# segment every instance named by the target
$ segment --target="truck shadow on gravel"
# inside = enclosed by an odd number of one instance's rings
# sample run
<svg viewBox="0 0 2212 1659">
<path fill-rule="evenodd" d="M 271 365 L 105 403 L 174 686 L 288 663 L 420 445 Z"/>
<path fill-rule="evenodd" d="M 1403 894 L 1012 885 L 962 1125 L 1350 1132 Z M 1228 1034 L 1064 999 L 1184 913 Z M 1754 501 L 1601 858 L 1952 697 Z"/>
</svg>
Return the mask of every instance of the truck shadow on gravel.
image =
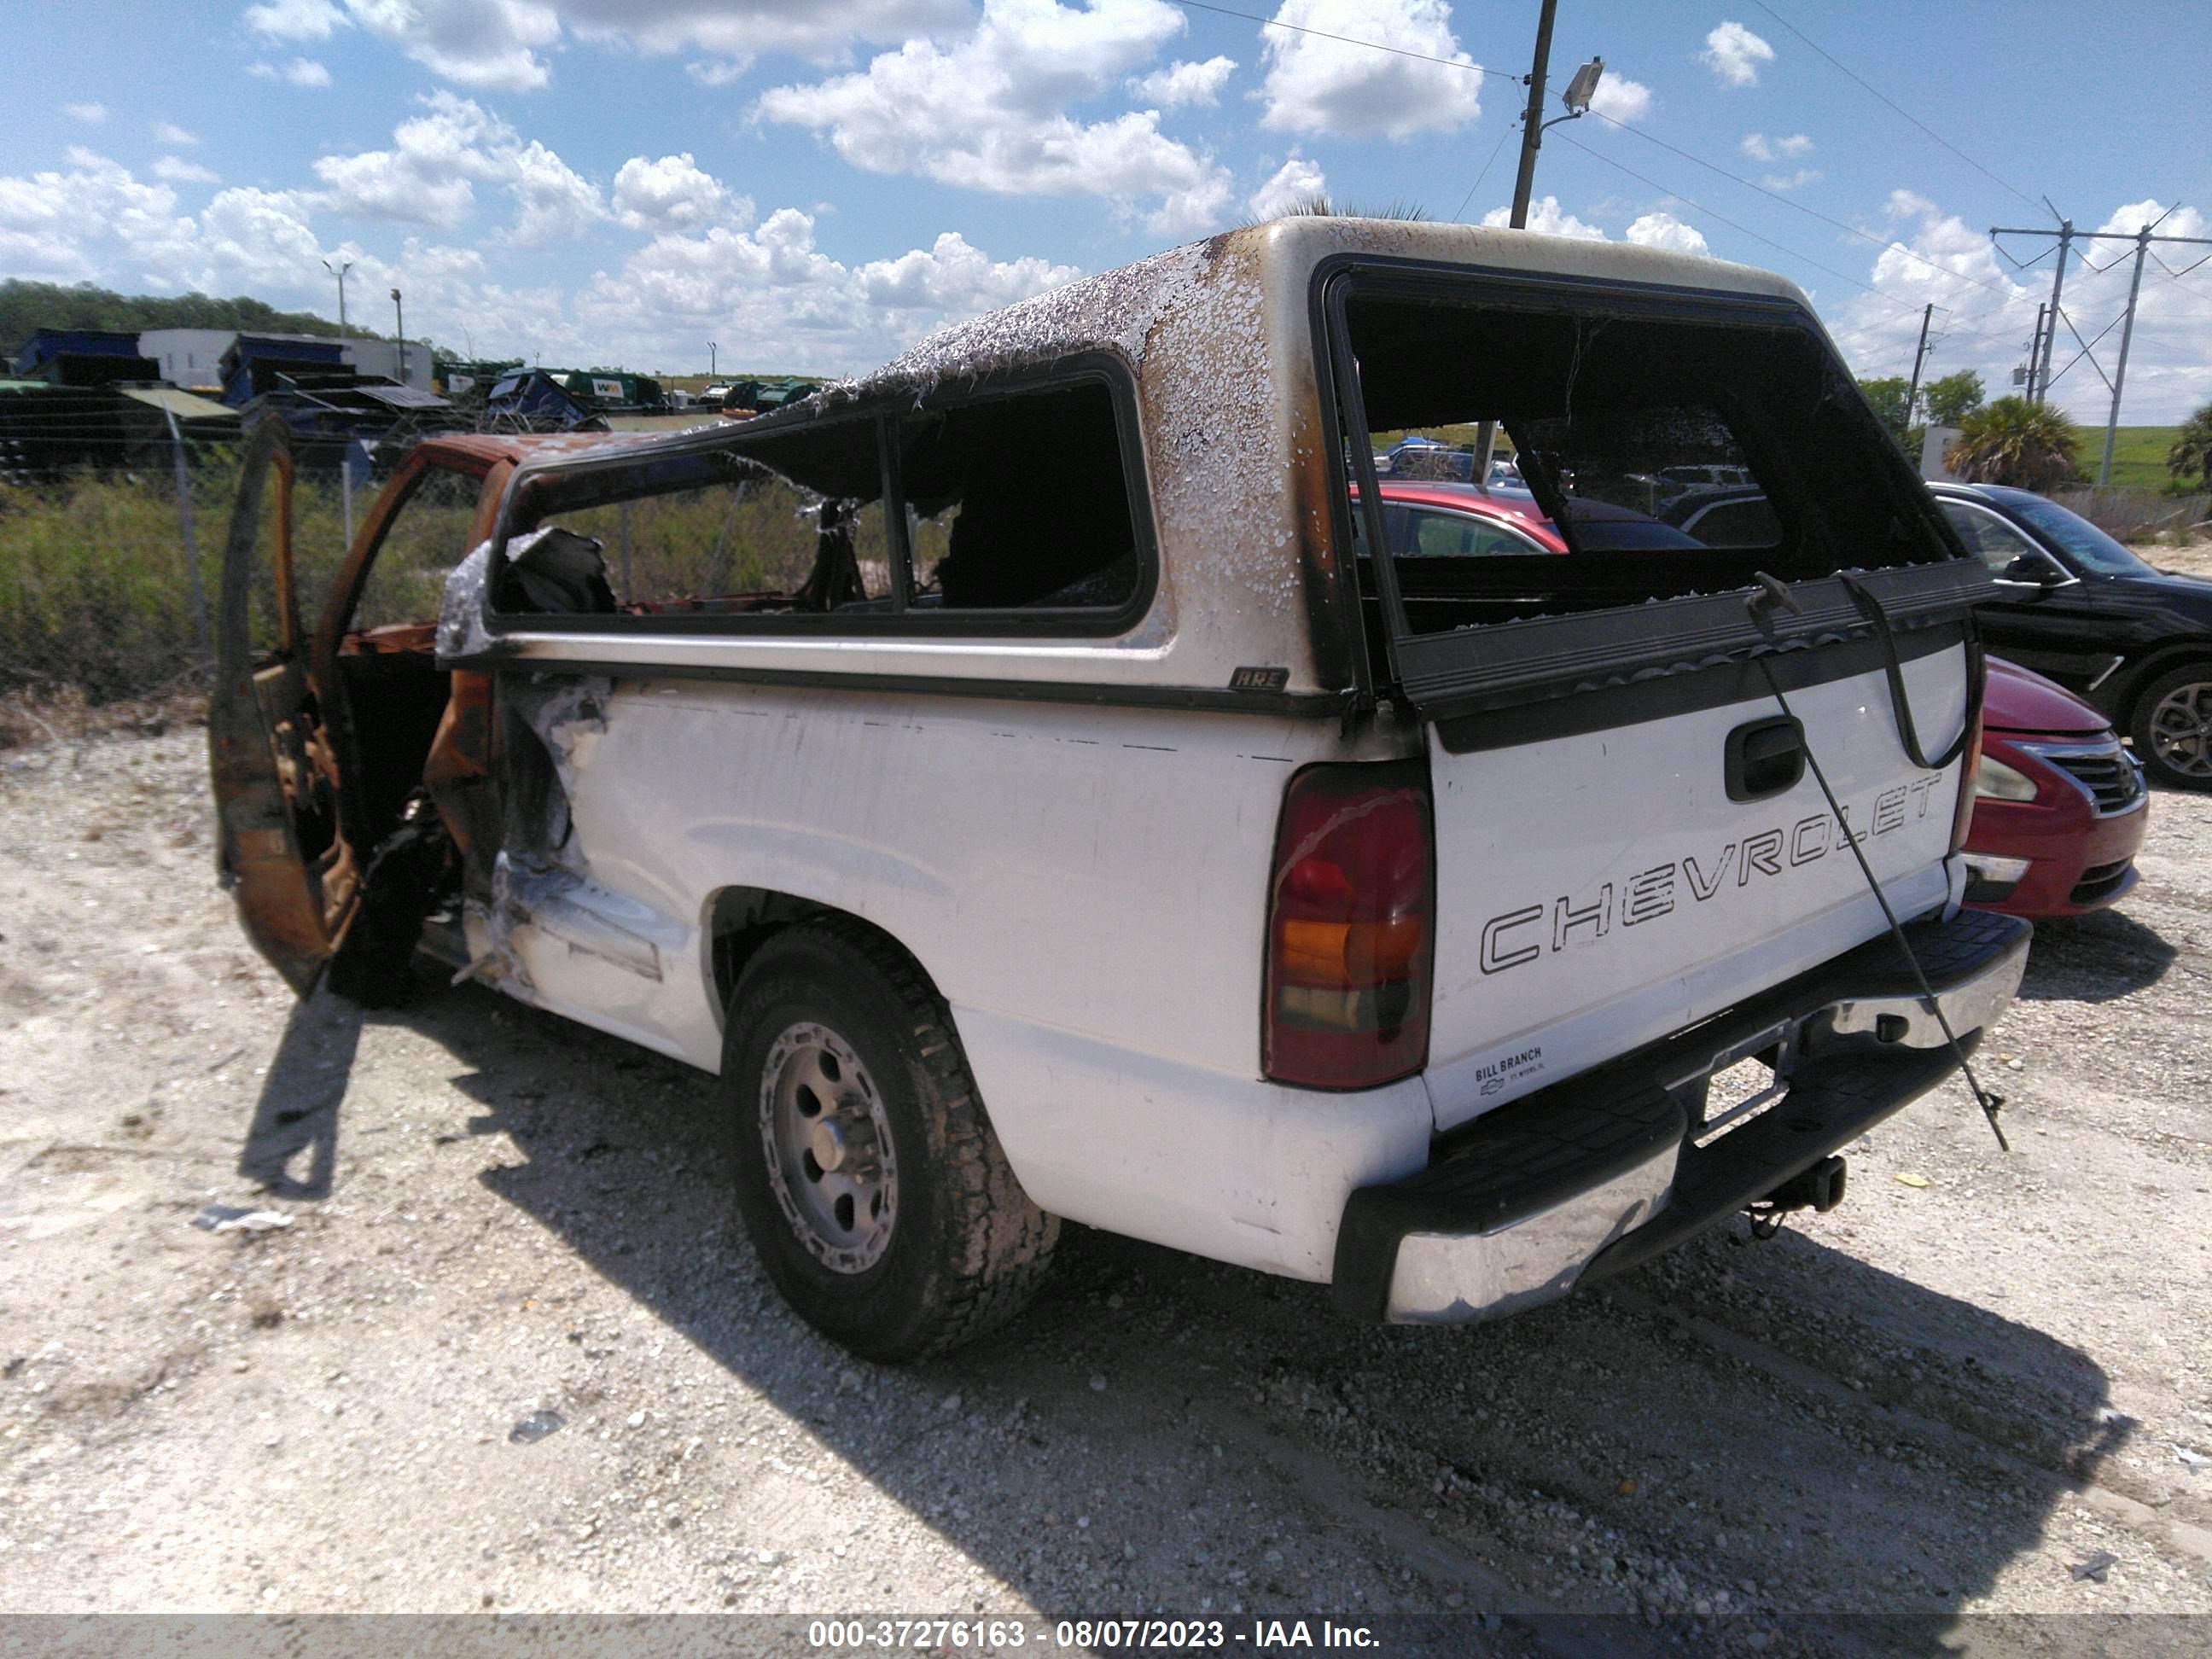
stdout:
<svg viewBox="0 0 2212 1659">
<path fill-rule="evenodd" d="M 859 1364 L 805 1328 L 773 1294 L 734 1220 L 711 1081 L 684 1067 L 472 988 L 439 993 L 388 1018 L 445 1046 L 466 1069 L 454 1082 L 478 1111 L 448 1126 L 455 1157 L 489 1136 L 512 1139 L 474 1176 L 969 1557 L 1054 1616 L 1211 1603 L 1300 1613 L 1349 1606 L 1355 1583 L 1410 1611 L 1557 1607 L 1690 1617 L 1695 1606 L 1778 1620 L 1813 1611 L 1948 1615 L 2044 1541 L 2056 1512 L 2124 1443 L 2130 1425 L 2110 1410 L 2106 1376 L 2086 1355 L 2039 1331 L 1893 1275 L 1800 1232 L 1755 1248 L 1713 1234 L 1597 1292 L 1491 1328 L 1427 1330 L 1352 1326 L 1334 1316 L 1324 1291 L 1071 1227 L 1044 1294 L 1013 1328 L 946 1359 L 906 1371 Z M 287 1033 L 289 1074 L 343 1089 L 326 1063 L 351 1047 L 342 1008 L 307 1006 Z M 300 1133 L 326 1185 L 338 1103 L 282 1124 L 264 1098 L 255 1135 Z"/>
<path fill-rule="evenodd" d="M 2038 922 L 2020 995 L 2026 1000 L 2100 1003 L 2121 1000 L 2160 981 L 2178 958 L 2179 951 L 2151 927 L 2117 909 L 2106 909 L 2084 916 Z"/>
</svg>

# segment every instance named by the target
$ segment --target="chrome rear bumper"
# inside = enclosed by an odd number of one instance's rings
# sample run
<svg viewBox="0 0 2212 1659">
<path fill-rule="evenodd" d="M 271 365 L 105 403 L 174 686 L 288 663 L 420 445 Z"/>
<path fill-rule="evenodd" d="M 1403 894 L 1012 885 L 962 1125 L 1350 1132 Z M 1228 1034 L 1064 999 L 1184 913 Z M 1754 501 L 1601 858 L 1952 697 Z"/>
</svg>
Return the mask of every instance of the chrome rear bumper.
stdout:
<svg viewBox="0 0 2212 1659">
<path fill-rule="evenodd" d="M 1956 1065 L 1938 1022 L 1892 940 L 1882 939 L 1660 1045 L 1499 1109 L 1439 1145 L 1428 1169 L 1401 1182 L 1354 1192 L 1340 1225 L 1333 1293 L 1347 1313 L 1395 1322 L 1469 1322 L 1531 1308 L 1642 1261 L 1773 1192 L 1942 1080 Z M 1938 1004 L 1969 1050 L 2017 994 L 2032 930 L 2016 919 L 1967 911 L 1949 922 L 1922 921 L 1907 930 Z M 1713 1071 L 1753 1053 L 1790 1053 L 1787 1086 L 1765 1109 L 1700 1145 L 1692 1110 Z"/>
</svg>

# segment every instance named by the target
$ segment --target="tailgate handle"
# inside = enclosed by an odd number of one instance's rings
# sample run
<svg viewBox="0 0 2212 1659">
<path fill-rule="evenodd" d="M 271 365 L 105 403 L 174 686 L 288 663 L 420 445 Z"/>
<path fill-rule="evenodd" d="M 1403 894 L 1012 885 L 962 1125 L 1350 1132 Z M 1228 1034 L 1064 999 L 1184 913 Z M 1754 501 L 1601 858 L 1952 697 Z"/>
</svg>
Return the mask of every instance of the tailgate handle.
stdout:
<svg viewBox="0 0 2212 1659">
<path fill-rule="evenodd" d="M 1727 738 L 1725 777 L 1727 798 L 1735 802 L 1753 801 L 1780 794 L 1795 787 L 1803 775 L 1806 755 L 1802 725 L 1793 717 L 1774 716 L 1746 723 L 1734 729 Z"/>
</svg>

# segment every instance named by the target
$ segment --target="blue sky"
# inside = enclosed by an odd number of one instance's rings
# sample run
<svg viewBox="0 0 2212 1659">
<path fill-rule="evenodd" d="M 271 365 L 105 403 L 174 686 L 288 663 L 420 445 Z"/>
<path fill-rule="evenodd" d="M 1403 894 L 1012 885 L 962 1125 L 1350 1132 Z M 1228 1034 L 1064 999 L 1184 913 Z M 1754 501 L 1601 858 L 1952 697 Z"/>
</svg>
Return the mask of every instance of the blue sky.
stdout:
<svg viewBox="0 0 2212 1659">
<path fill-rule="evenodd" d="M 672 372 L 705 368 L 710 338 L 726 366 L 833 372 L 861 369 L 939 324 L 1266 212 L 1320 187 L 1340 204 L 1417 204 L 1433 218 L 1504 216 L 1535 0 L 1225 0 L 1228 9 L 1401 50 L 1387 53 L 1162 0 L 272 0 L 256 4 L 41 3 L 15 9 L 12 118 L 0 141 L 0 275 L 96 283 L 129 291 L 240 293 L 336 313 L 324 258 L 356 262 L 349 293 L 361 317 L 389 329 L 389 287 L 406 292 L 410 330 L 462 349 Z M 1990 225 L 2045 223 L 2045 193 L 2084 228 L 2133 228 L 2171 208 L 2161 231 L 2212 237 L 2212 123 L 2205 116 L 2212 7 L 2184 0 L 2098 9 L 2032 3 L 1878 6 L 1832 0 L 1627 4 L 1562 0 L 1553 51 L 1554 88 L 1587 56 L 1607 60 L 1598 115 L 1551 131 L 1538 170 L 1536 228 L 1684 246 L 1778 270 L 1805 286 L 1861 373 L 1905 373 L 1924 303 L 1939 306 L 1930 374 L 1977 368 L 1997 390 L 2021 359 L 2051 260 L 2019 272 L 1990 250 Z M 2172 421 L 2212 397 L 2212 264 L 2179 279 L 2148 267 L 2123 420 Z M 2069 271 L 2067 312 L 2087 338 L 2118 313 L 2125 266 Z M 2075 416 L 2102 422 L 2106 392 L 2086 362 L 2056 388 Z M 1954 153 L 1822 57 L 1814 42 L 1965 154 Z M 2212 247 L 2158 250 L 2175 270 Z"/>
</svg>

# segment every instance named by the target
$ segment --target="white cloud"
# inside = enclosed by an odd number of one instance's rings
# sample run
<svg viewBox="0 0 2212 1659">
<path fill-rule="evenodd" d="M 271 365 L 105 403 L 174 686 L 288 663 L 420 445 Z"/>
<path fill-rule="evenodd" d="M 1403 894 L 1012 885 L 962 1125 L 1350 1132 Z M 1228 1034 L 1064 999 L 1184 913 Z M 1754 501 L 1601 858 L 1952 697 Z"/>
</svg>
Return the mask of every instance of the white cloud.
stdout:
<svg viewBox="0 0 2212 1659">
<path fill-rule="evenodd" d="M 1080 274 L 1074 266 L 1031 256 L 1000 260 L 952 231 L 896 257 L 846 264 L 815 247 L 813 215 L 783 207 L 751 231 L 734 222 L 750 216 L 743 198 L 724 197 L 730 222 L 657 237 L 576 289 L 503 283 L 490 265 L 504 242 L 465 246 L 410 235 L 398 248 L 322 240 L 315 222 L 329 210 L 323 192 L 235 188 L 220 191 L 197 216 L 177 212 L 175 191 L 79 146 L 57 170 L 0 178 L 0 270 L 30 278 L 95 282 L 135 292 L 250 293 L 273 303 L 334 314 L 335 288 L 320 264 L 325 257 L 354 262 L 348 286 L 364 314 L 385 318 L 380 296 L 392 286 L 404 289 L 410 332 L 488 354 L 543 355 L 546 362 L 621 362 L 645 370 L 690 366 L 711 337 L 738 366 L 849 374 L 884 360 L 936 326 L 1059 286 Z M 456 99 L 429 114 L 461 153 L 490 155 L 496 124 L 471 121 Z M 681 156 L 659 173 L 662 202 L 696 200 L 701 192 Z M 429 134 L 412 135 L 411 154 L 434 149 Z M 639 173 L 625 199 L 636 210 Z"/>
<path fill-rule="evenodd" d="M 176 194 L 166 185 L 143 184 L 121 165 L 86 148 L 70 147 L 67 169 L 40 172 L 26 176 L 0 176 L 0 267 L 16 277 L 73 282 L 94 279 L 143 252 L 155 261 L 169 258 L 189 241 L 191 221 L 175 215 Z"/>
<path fill-rule="evenodd" d="M 61 106 L 64 112 L 74 120 L 90 125 L 100 125 L 107 119 L 108 111 L 105 106 L 97 102 L 67 102 Z"/>
<path fill-rule="evenodd" d="M 328 191 L 323 204 L 340 214 L 453 229 L 473 212 L 477 183 L 502 185 L 515 199 L 519 216 L 507 234 L 522 246 L 536 246 L 576 233 L 608 213 L 598 188 L 537 139 L 524 143 L 513 126 L 472 100 L 441 90 L 416 100 L 425 111 L 395 127 L 392 149 L 318 158 L 313 167 Z"/>
<path fill-rule="evenodd" d="M 1535 233 L 1582 240 L 1608 240 L 1602 228 L 1581 220 L 1563 210 L 1556 196 L 1547 194 L 1532 204 L 1527 229 Z M 1510 226 L 1510 209 L 1501 207 L 1486 213 L 1481 222 L 1488 228 L 1506 228 Z"/>
<path fill-rule="evenodd" d="M 173 149 L 198 146 L 201 141 L 195 134 L 173 123 L 157 121 L 150 130 L 157 143 Z"/>
<path fill-rule="evenodd" d="M 291 41 L 327 39 L 336 29 L 347 26 L 348 21 L 332 0 L 271 0 L 268 3 L 247 6 L 242 18 L 248 30 L 270 39 Z"/>
<path fill-rule="evenodd" d="M 1740 152 L 1748 159 L 1766 163 L 1802 157 L 1812 152 L 1815 145 L 1809 137 L 1802 133 L 1771 139 L 1759 131 L 1745 134 L 1739 145 Z"/>
<path fill-rule="evenodd" d="M 1615 76 L 1609 69 L 1601 77 L 1591 100 L 1590 108 L 1593 112 L 1626 125 L 1644 118 L 1650 113 L 1653 100 L 1650 88 L 1628 77 Z"/>
<path fill-rule="evenodd" d="M 650 161 L 635 156 L 624 162 L 613 180 L 611 207 L 616 220 L 628 229 L 661 231 L 696 231 L 717 223 L 731 223 L 742 229 L 751 222 L 753 205 L 750 198 L 732 195 L 720 181 L 699 167 L 689 151 Z"/>
<path fill-rule="evenodd" d="M 1265 222 L 1326 198 L 1327 182 L 1321 166 L 1293 152 L 1276 173 L 1248 199 L 1248 209 L 1253 218 Z"/>
<path fill-rule="evenodd" d="M 1280 131 L 1405 139 L 1422 132 L 1453 131 L 1479 118 L 1482 76 L 1450 29 L 1451 12 L 1444 0 L 1285 0 L 1274 17 L 1279 23 L 1422 54 L 1425 58 L 1405 57 L 1286 29 L 1269 29 L 1264 39 L 1263 126 Z"/>
<path fill-rule="evenodd" d="M 1935 304 L 1937 342 L 1926 372 L 1930 377 L 1976 367 L 1994 394 L 2007 386 L 2012 365 L 2026 361 L 2025 343 L 2014 349 L 2013 337 L 2024 343 L 2033 325 L 2035 295 L 2014 280 L 1996 256 L 1987 234 L 1916 191 L 1893 190 L 1884 209 L 1897 234 L 1875 256 L 1868 279 L 1875 292 L 1857 295 L 1832 325 L 1856 373 L 1869 377 L 1907 372 L 1926 305 Z"/>
<path fill-rule="evenodd" d="M 876 173 L 919 173 L 946 185 L 1005 195 L 1099 196 L 1132 214 L 1146 200 L 1156 204 L 1144 222 L 1158 234 L 1182 234 L 1215 228 L 1231 199 L 1229 175 L 1211 157 L 1161 133 L 1158 111 L 1129 112 L 1095 122 L 1079 122 L 1065 112 L 1071 103 L 1102 96 L 1186 26 L 1181 13 L 1161 0 L 1096 0 L 1088 10 L 1076 10 L 1048 0 L 988 0 L 972 34 L 947 46 L 919 38 L 873 58 L 865 70 L 815 83 L 771 88 L 757 102 L 759 118 L 821 131 L 848 163 Z"/>
<path fill-rule="evenodd" d="M 319 307 L 329 303 L 321 285 L 327 279 L 319 264 L 327 250 L 312 228 L 313 200 L 293 192 L 237 187 L 217 194 L 201 214 L 192 240 L 190 264 L 173 278 L 177 287 L 214 292 L 247 291 L 282 300 L 313 295 Z"/>
<path fill-rule="evenodd" d="M 520 211 L 509 236 L 520 246 L 532 246 L 577 234 L 591 223 L 607 216 L 599 191 L 566 164 L 558 155 L 534 139 L 520 149 L 501 158 L 512 172 L 508 182 Z"/>
<path fill-rule="evenodd" d="M 1698 229 L 1668 211 L 1656 210 L 1644 213 L 1628 224 L 1624 239 L 1630 244 L 1702 255 L 1710 252 L 1705 238 Z M 1533 203 L 1527 228 L 1535 233 L 1603 242 L 1611 239 L 1600 225 L 1583 220 L 1563 209 L 1556 196 L 1546 195 Z M 1486 213 L 1481 222 L 1490 228 L 1505 228 L 1510 224 L 1510 210 L 1502 206 Z"/>
<path fill-rule="evenodd" d="M 691 70 L 707 85 L 726 85 L 763 53 L 786 52 L 822 63 L 837 59 L 859 41 L 891 43 L 926 33 L 963 30 L 971 21 L 966 0 L 270 0 L 246 7 L 242 17 L 248 31 L 272 41 L 322 40 L 352 27 L 391 45 L 442 78 L 469 87 L 516 92 L 544 88 L 552 79 L 554 54 L 571 38 L 601 48 L 656 55 L 702 53 Z"/>
<path fill-rule="evenodd" d="M 1725 20 L 1706 34 L 1705 49 L 1698 57 L 1708 65 L 1723 85 L 1746 88 L 1758 84 L 1759 67 L 1774 60 L 1775 52 L 1767 41 L 1739 22 Z"/>
<path fill-rule="evenodd" d="M 173 155 L 163 155 L 155 161 L 150 170 L 155 176 L 172 183 L 190 183 L 215 184 L 220 182 L 219 175 L 207 167 Z"/>
<path fill-rule="evenodd" d="M 928 312 L 933 319 L 961 318 L 1012 303 L 1066 283 L 1081 274 L 1077 267 L 1030 257 L 1010 262 L 994 262 L 955 232 L 941 233 L 930 250 L 913 250 L 894 260 L 868 262 L 854 273 L 866 303 L 890 310 Z"/>
<path fill-rule="evenodd" d="M 732 58 L 716 58 L 690 61 L 685 64 L 685 73 L 700 84 L 714 89 L 736 82 L 749 70 L 753 61 L 749 56 Z"/>
<path fill-rule="evenodd" d="M 1799 189 L 1819 180 L 1825 176 L 1821 169 L 1801 168 L 1790 174 L 1768 173 L 1762 176 L 1761 182 L 1767 189 L 1779 192 Z"/>
<path fill-rule="evenodd" d="M 539 52 L 557 44 L 562 30 L 555 7 L 532 0 L 348 0 L 349 11 L 366 30 L 401 46 L 408 56 L 441 77 L 471 87 L 518 92 L 544 87 L 550 80 L 550 66 Z"/>
<path fill-rule="evenodd" d="M 1057 287 L 1080 274 L 1074 267 L 1032 258 L 999 262 L 951 231 L 937 236 L 932 246 L 851 268 L 820 252 L 814 244 L 814 218 L 784 207 L 750 233 L 717 226 L 697 236 L 662 235 L 630 255 L 618 272 L 599 273 L 577 298 L 575 316 L 600 349 L 628 361 L 656 362 L 655 352 L 687 361 L 707 337 L 720 343 L 723 362 L 767 367 L 801 363 L 815 372 L 852 372 L 879 362 L 937 326 Z"/>
<path fill-rule="evenodd" d="M 1237 66 L 1235 61 L 1224 56 L 1217 56 L 1201 62 L 1176 61 L 1166 67 L 1128 82 L 1129 90 L 1139 98 L 1162 108 L 1187 105 L 1214 106 L 1221 88 Z"/>
<path fill-rule="evenodd" d="M 295 58 L 282 66 L 265 61 L 257 61 L 248 65 L 247 74 L 264 80 L 283 80 L 295 86 L 313 88 L 326 88 L 331 84 L 331 76 L 326 67 L 319 61 L 301 58 Z"/>
<path fill-rule="evenodd" d="M 1625 233 L 1627 242 L 1700 256 L 1711 252 L 1705 239 L 1696 228 L 1666 211 L 1655 211 L 1643 215 L 1631 223 Z"/>
<path fill-rule="evenodd" d="M 843 56 L 855 42 L 894 43 L 921 34 L 963 32 L 972 20 L 967 0 L 564 0 L 561 13 L 578 37 L 601 42 L 617 42 L 653 55 L 695 51 L 732 61 L 783 52 L 824 63 Z"/>
</svg>

